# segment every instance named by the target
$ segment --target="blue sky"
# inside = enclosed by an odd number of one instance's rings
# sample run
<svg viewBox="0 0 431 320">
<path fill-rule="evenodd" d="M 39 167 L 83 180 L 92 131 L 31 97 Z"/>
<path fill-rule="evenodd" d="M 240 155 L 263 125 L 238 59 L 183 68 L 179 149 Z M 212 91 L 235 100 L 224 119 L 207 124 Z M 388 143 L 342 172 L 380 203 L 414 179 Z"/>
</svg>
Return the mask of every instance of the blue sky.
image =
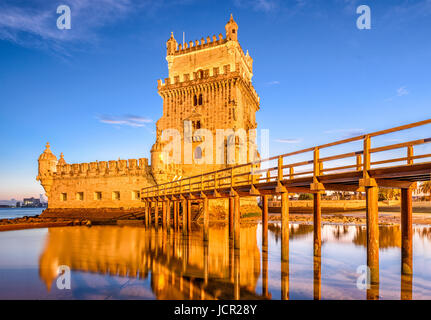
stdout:
<svg viewBox="0 0 431 320">
<path fill-rule="evenodd" d="M 162 115 L 162 101 L 157 92 L 157 79 L 167 77 L 166 49 L 165 44 L 172 30 L 179 41 L 184 31 L 188 41 L 223 32 L 231 12 L 239 26 L 239 40 L 243 49 L 249 51 L 254 60 L 254 85 L 261 99 L 261 110 L 257 113 L 258 129 L 270 129 L 270 154 L 274 155 L 331 141 L 363 132 L 378 130 L 431 117 L 431 0 L 406 1 L 302 0 L 281 1 L 275 0 L 187 1 L 80 0 L 70 1 L 32 0 L 24 1 L 0 0 L 0 134 L 2 146 L 0 150 L 0 199 L 20 198 L 44 192 L 35 180 L 37 173 L 37 158 L 48 140 L 55 155 L 63 152 L 68 163 L 147 157 L 154 139 L 155 121 Z M 371 30 L 356 29 L 356 8 L 362 4 L 370 5 L 372 24 Z M 62 4 L 70 5 L 72 15 L 72 30 L 58 30 L 56 7 Z"/>
</svg>

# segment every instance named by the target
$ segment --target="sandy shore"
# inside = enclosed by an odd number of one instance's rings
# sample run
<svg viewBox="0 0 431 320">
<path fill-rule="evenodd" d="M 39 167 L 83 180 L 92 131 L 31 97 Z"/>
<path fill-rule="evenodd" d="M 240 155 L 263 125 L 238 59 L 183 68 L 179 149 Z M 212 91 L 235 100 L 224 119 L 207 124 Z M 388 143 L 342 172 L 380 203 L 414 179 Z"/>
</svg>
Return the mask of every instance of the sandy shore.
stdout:
<svg viewBox="0 0 431 320">
<path fill-rule="evenodd" d="M 88 220 L 75 220 L 56 218 L 41 218 L 38 216 L 33 217 L 26 217 L 11 219 L 0 219 L 0 231 L 8 231 L 26 229 L 37 228 L 60 227 L 64 226 L 83 225 L 92 225 Z"/>
</svg>

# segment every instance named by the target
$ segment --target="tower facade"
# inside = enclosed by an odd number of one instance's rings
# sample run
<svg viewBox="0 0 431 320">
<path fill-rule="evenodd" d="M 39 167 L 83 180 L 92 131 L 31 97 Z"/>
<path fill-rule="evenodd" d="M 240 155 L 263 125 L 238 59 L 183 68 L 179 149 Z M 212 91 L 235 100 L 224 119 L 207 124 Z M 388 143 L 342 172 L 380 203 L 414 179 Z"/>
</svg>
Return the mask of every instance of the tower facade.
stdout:
<svg viewBox="0 0 431 320">
<path fill-rule="evenodd" d="M 248 135 L 246 139 L 235 138 L 237 143 L 236 147 L 246 144 L 246 159 L 242 158 L 242 162 L 251 161 L 250 157 L 249 132 L 257 127 L 255 114 L 259 109 L 259 98 L 252 84 L 253 70 L 253 61 L 248 52 L 244 53 L 238 41 L 238 26 L 231 15 L 230 19 L 225 27 L 226 33 L 225 37 L 221 34 L 182 44 L 178 44 L 172 33 L 167 43 L 167 58 L 169 75 L 164 81 L 158 80 L 158 92 L 163 100 L 163 114 L 156 124 L 157 131 L 156 141 L 152 149 L 151 166 L 153 175 L 157 183 L 162 183 L 180 177 L 185 177 L 223 168 L 240 162 L 238 151 L 235 156 L 235 163 L 227 159 L 228 152 L 227 145 L 228 133 L 223 139 L 223 144 L 217 136 L 217 132 L 232 130 L 236 133 L 242 130 Z M 174 140 L 167 139 L 163 132 L 172 129 L 177 131 L 180 136 L 177 143 L 181 161 L 172 162 L 172 154 L 176 152 L 166 146 Z M 202 129 L 206 130 L 212 134 L 212 142 Z M 208 144 L 212 144 L 213 148 L 208 148 Z"/>
</svg>

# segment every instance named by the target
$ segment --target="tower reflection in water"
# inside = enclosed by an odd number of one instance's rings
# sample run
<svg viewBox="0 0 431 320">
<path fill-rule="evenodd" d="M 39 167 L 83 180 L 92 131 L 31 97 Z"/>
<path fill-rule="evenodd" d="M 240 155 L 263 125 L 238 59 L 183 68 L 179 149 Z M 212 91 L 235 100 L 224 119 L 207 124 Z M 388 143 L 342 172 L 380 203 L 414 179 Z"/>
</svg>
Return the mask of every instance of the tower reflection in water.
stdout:
<svg viewBox="0 0 431 320">
<path fill-rule="evenodd" d="M 325 261 L 325 245 L 340 244 L 366 249 L 366 229 L 359 226 L 324 226 L 322 230 L 322 239 L 317 251 L 313 244 L 313 226 L 291 224 L 288 231 L 284 236 L 280 225 L 274 224 L 268 226 L 272 241 L 266 243 L 261 241 L 260 226 L 241 226 L 240 245 L 236 247 L 233 239 L 229 239 L 228 228 L 212 226 L 209 231 L 209 241 L 203 241 L 202 230 L 193 230 L 188 236 L 180 232 L 132 227 L 116 227 L 104 226 L 88 228 L 74 227 L 49 229 L 46 245 L 39 259 L 39 275 L 49 289 L 56 280 L 58 266 L 67 265 L 74 271 L 138 279 L 150 279 L 151 289 L 157 299 L 290 299 L 294 291 L 289 285 L 289 275 L 291 283 L 303 282 L 312 286 L 311 295 L 304 298 L 338 298 L 328 294 L 335 286 L 327 283 L 327 273 L 324 273 L 322 291 L 322 264 L 327 268 L 333 268 L 330 261 Z M 300 279 L 294 271 L 290 270 L 299 258 L 295 253 L 289 252 L 289 244 L 292 240 L 310 243 L 310 254 L 303 255 L 312 267 L 311 279 Z M 401 248 L 401 231 L 399 226 L 380 228 L 380 249 Z M 381 295 L 379 283 L 371 285 L 369 289 L 358 295 L 355 276 L 340 290 L 349 293 L 351 298 L 379 299 Z M 412 299 L 413 289 L 412 275 L 401 274 L 399 278 L 400 299 Z M 413 232 L 431 232 L 425 228 Z M 277 263 L 280 269 L 279 274 L 274 267 Z M 408 259 L 403 252 L 402 260 Z"/>
<path fill-rule="evenodd" d="M 210 241 L 203 241 L 202 232 L 197 231 L 187 235 L 171 231 L 140 228 L 136 227 L 114 227 L 104 226 L 90 228 L 74 227 L 49 229 L 46 245 L 39 261 L 39 275 L 49 290 L 57 276 L 57 268 L 61 265 L 70 266 L 70 270 L 133 278 L 151 278 L 151 288 L 157 299 L 263 299 L 262 295 L 256 293 L 256 286 L 261 273 L 261 257 L 256 238 L 256 226 L 241 227 L 240 249 L 235 249 L 228 236 L 228 230 L 223 227 L 210 227 Z"/>
</svg>

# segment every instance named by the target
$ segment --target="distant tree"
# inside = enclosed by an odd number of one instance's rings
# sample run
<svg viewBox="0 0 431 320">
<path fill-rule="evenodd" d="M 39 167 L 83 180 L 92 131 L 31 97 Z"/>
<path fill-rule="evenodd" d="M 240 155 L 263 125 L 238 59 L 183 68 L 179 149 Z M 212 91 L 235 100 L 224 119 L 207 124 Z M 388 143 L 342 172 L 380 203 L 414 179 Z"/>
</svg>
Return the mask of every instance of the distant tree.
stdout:
<svg viewBox="0 0 431 320">
<path fill-rule="evenodd" d="M 429 182 L 423 182 L 420 186 L 420 191 L 425 194 L 429 194 L 430 196 L 430 201 L 431 199 L 431 181 L 427 181 Z"/>
<path fill-rule="evenodd" d="M 384 188 L 380 188 L 379 191 L 379 201 L 390 200 L 398 200 L 400 196 L 400 190 L 398 189 Z"/>
<path fill-rule="evenodd" d="M 297 199 L 300 200 L 311 200 L 313 199 L 313 195 L 311 194 L 300 194 L 299 198 Z"/>
</svg>

